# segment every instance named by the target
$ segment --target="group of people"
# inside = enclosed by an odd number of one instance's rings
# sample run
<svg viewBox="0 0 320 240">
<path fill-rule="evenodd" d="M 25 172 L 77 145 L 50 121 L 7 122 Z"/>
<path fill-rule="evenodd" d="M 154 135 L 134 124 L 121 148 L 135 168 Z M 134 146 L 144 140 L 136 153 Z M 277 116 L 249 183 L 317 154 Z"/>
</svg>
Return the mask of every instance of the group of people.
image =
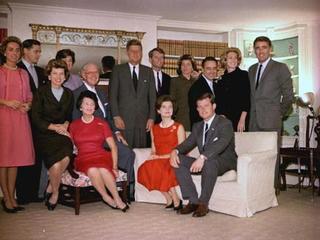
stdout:
<svg viewBox="0 0 320 240">
<path fill-rule="evenodd" d="M 151 146 L 151 156 L 138 170 L 137 181 L 149 190 L 156 190 L 162 193 L 167 203 L 165 208 L 175 210 L 182 214 L 192 213 L 196 217 L 206 216 L 208 209 L 208 205 L 217 177 L 227 171 L 236 168 L 237 157 L 234 144 L 234 131 L 281 131 L 281 119 L 287 112 L 293 100 L 292 80 L 288 69 L 285 64 L 279 63 L 271 59 L 272 43 L 266 36 L 255 38 L 254 45 L 258 63 L 250 67 L 249 73 L 240 69 L 241 53 L 238 48 L 229 48 L 221 58 L 221 65 L 225 70 L 223 76 L 218 76 L 219 62 L 213 57 L 207 56 L 202 63 L 202 70 L 200 74 L 191 55 L 184 55 L 180 58 L 177 71 L 178 77 L 172 78 L 162 71 L 165 54 L 161 48 L 154 48 L 149 53 L 150 68 L 141 64 L 142 54 L 142 43 L 135 39 L 128 41 L 126 48 L 129 62 L 110 67 L 102 77 L 110 78 L 108 96 L 97 87 L 100 71 L 96 63 L 87 63 L 81 69 L 80 76 L 69 74 L 75 62 L 74 52 L 69 49 L 60 50 L 54 59 L 49 61 L 44 74 L 42 69 L 35 65 L 38 61 L 41 53 L 41 43 L 35 40 L 29 39 L 21 43 L 17 37 L 9 37 L 2 43 L 2 51 L 5 56 L 5 62 L 0 68 L 0 112 L 2 117 L 0 121 L 0 134 L 6 139 L 0 143 L 0 183 L 3 194 L 2 207 L 7 212 L 13 213 L 23 210 L 14 197 L 16 185 L 18 200 L 25 198 L 26 202 L 38 200 L 39 181 L 43 162 L 49 174 L 49 182 L 46 188 L 44 197 L 48 210 L 54 210 L 58 201 L 61 176 L 74 157 L 74 147 L 77 151 L 74 161 L 75 169 L 86 173 L 106 204 L 112 208 L 126 211 L 130 207 L 121 200 L 116 189 L 115 180 L 120 169 L 128 173 L 128 182 L 134 182 L 133 164 L 135 156 L 132 149 Z M 194 172 L 202 175 L 202 191 L 199 198 L 191 177 Z M 197 146 L 201 155 L 196 159 L 188 156 L 188 152 Z M 183 199 L 188 199 L 189 203 L 184 207 L 175 189 L 179 184 Z M 276 165 L 275 186 L 278 187 L 278 165 Z M 23 193 L 25 184 L 34 188 L 30 191 Z M 101 62 L 116 64 L 109 58 L 104 58 Z M 186 131 L 192 132 L 186 139 Z M 18 146 L 20 151 L 11 151 Z"/>
</svg>

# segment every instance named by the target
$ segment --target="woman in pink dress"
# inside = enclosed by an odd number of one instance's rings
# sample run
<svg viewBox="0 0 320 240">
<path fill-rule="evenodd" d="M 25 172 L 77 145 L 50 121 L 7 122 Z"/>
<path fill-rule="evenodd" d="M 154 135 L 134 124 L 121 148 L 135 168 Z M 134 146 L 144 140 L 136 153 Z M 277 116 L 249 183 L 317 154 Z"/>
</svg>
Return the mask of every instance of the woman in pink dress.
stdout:
<svg viewBox="0 0 320 240">
<path fill-rule="evenodd" d="M 75 169 L 88 175 L 93 185 L 102 197 L 104 203 L 105 203 L 114 209 L 119 209 L 125 212 L 129 207 L 121 199 L 117 191 L 115 179 L 118 175 L 117 155 L 117 147 L 114 141 L 111 130 L 105 120 L 93 116 L 93 114 L 98 107 L 98 101 L 95 93 L 88 90 L 81 93 L 77 101 L 76 107 L 82 112 L 82 117 L 72 122 L 69 129 L 70 135 L 73 140 L 76 147 L 77 147 L 78 153 L 75 159 Z M 112 152 L 107 152 L 103 146 L 106 141 Z M 106 188 L 109 190 L 112 196 L 107 193 Z"/>
<path fill-rule="evenodd" d="M 16 64 L 19 60 L 21 55 L 21 41 L 16 37 L 11 36 L 4 40 L 1 50 L 6 58 L 4 65 L 0 67 L 0 134 L 1 138 L 0 145 L 0 185 L 4 196 L 1 202 L 4 211 L 8 213 L 14 213 L 18 211 L 24 210 L 24 208 L 17 205 L 15 198 L 15 185 L 18 166 L 26 166 L 34 164 L 34 153 L 31 130 L 28 115 L 31 106 L 32 96 L 29 84 L 29 79 L 28 74 L 25 70 L 18 68 Z"/>
<path fill-rule="evenodd" d="M 182 203 L 177 194 L 175 188 L 178 184 L 173 168 L 170 165 L 169 160 L 171 151 L 179 144 L 185 140 L 185 131 L 183 125 L 172 120 L 173 110 L 173 99 L 168 95 L 162 95 L 157 99 L 156 106 L 157 112 L 160 114 L 162 122 L 153 126 L 151 131 L 152 145 L 151 157 L 141 165 L 138 170 L 138 182 L 146 187 L 150 191 L 155 190 L 160 191 L 163 196 L 165 197 L 167 204 L 165 208 L 170 209 L 178 210 L 182 208 Z"/>
</svg>

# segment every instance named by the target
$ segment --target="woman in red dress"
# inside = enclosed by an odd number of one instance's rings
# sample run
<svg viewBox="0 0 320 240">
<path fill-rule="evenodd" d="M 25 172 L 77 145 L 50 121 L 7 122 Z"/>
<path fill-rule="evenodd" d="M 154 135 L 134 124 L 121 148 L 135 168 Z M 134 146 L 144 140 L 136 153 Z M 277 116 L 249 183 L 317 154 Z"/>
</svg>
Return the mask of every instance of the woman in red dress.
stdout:
<svg viewBox="0 0 320 240">
<path fill-rule="evenodd" d="M 26 71 L 17 67 L 16 63 L 20 60 L 22 43 L 17 37 L 10 36 L 2 42 L 2 51 L 6 59 L 4 65 L 0 67 L 0 138 L 0 183 L 3 196 L 1 203 L 3 210 L 8 213 L 13 213 L 25 209 L 18 206 L 15 197 L 15 185 L 17 173 L 17 167 L 22 166 L 34 165 L 34 151 L 30 124 L 27 112 L 31 109 L 32 95 L 29 84 L 29 77 Z"/>
<path fill-rule="evenodd" d="M 129 207 L 121 199 L 117 191 L 115 179 L 119 174 L 117 166 L 117 148 L 113 138 L 112 133 L 106 121 L 102 119 L 93 116 L 94 111 L 98 108 L 98 101 L 95 93 L 88 90 L 81 93 L 77 101 L 76 107 L 83 113 L 81 118 L 72 122 L 69 129 L 71 137 L 78 151 L 78 153 L 75 159 L 75 170 L 86 173 L 90 179 L 93 185 L 102 197 L 103 201 L 113 209 L 119 209 L 125 212 Z M 104 142 L 106 141 L 112 152 L 107 152 L 104 148 Z M 112 197 L 106 192 L 106 186 L 110 192 Z"/>
<path fill-rule="evenodd" d="M 182 207 L 182 203 L 177 194 L 175 188 L 178 185 L 174 171 L 170 165 L 169 161 L 170 157 L 170 152 L 179 144 L 185 140 L 185 131 L 182 124 L 175 122 L 172 118 L 174 106 L 172 98 L 168 95 L 162 95 L 157 99 L 156 106 L 157 111 L 160 115 L 162 120 L 159 124 L 153 126 L 151 133 L 152 144 L 151 157 L 141 165 L 138 170 L 138 182 L 146 187 L 149 191 L 156 190 L 160 191 L 165 198 L 167 203 L 166 208 L 173 208 L 174 210 L 178 210 Z"/>
</svg>

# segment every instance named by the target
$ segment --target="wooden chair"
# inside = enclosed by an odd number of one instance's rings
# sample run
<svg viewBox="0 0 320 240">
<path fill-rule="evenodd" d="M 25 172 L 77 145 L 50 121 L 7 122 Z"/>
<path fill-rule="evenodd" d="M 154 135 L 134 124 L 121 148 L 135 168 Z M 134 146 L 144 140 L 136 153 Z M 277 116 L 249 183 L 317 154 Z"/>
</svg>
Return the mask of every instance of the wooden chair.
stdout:
<svg viewBox="0 0 320 240">
<path fill-rule="evenodd" d="M 75 215 L 79 215 L 80 211 L 80 204 L 101 201 L 102 199 L 99 193 L 94 189 L 88 176 L 82 172 L 78 172 L 73 169 L 69 166 L 67 172 L 66 170 L 62 176 L 60 187 L 59 203 L 66 206 L 73 207 L 75 210 Z M 121 198 L 122 198 L 123 202 L 127 202 L 127 187 L 128 189 L 127 175 L 125 172 L 119 171 L 119 176 L 116 180 L 117 187 Z"/>
</svg>

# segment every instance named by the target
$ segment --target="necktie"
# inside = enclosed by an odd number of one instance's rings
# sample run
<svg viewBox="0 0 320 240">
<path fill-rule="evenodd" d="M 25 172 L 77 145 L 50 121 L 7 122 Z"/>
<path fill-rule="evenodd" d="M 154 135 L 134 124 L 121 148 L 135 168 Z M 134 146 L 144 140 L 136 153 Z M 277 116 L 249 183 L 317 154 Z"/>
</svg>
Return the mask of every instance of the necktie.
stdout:
<svg viewBox="0 0 320 240">
<path fill-rule="evenodd" d="M 206 143 L 208 131 L 209 130 L 209 126 L 208 123 L 205 123 L 204 133 L 204 137 L 203 140 L 204 138 L 203 145 Z"/>
<path fill-rule="evenodd" d="M 255 89 L 257 89 L 259 85 L 260 75 L 261 75 L 262 63 L 261 65 L 260 63 L 258 72 L 257 76 Z"/>
<path fill-rule="evenodd" d="M 29 72 L 31 75 L 35 84 L 36 88 L 38 88 L 38 77 L 33 64 L 30 64 L 29 67 Z"/>
<path fill-rule="evenodd" d="M 157 73 L 157 89 L 158 93 L 160 93 L 161 85 L 161 83 L 159 75 L 159 70 Z"/>
<path fill-rule="evenodd" d="M 135 71 L 135 67 L 137 66 L 133 66 L 132 78 L 135 90 L 136 91 L 137 91 L 137 87 L 138 81 L 137 75 Z"/>
</svg>

